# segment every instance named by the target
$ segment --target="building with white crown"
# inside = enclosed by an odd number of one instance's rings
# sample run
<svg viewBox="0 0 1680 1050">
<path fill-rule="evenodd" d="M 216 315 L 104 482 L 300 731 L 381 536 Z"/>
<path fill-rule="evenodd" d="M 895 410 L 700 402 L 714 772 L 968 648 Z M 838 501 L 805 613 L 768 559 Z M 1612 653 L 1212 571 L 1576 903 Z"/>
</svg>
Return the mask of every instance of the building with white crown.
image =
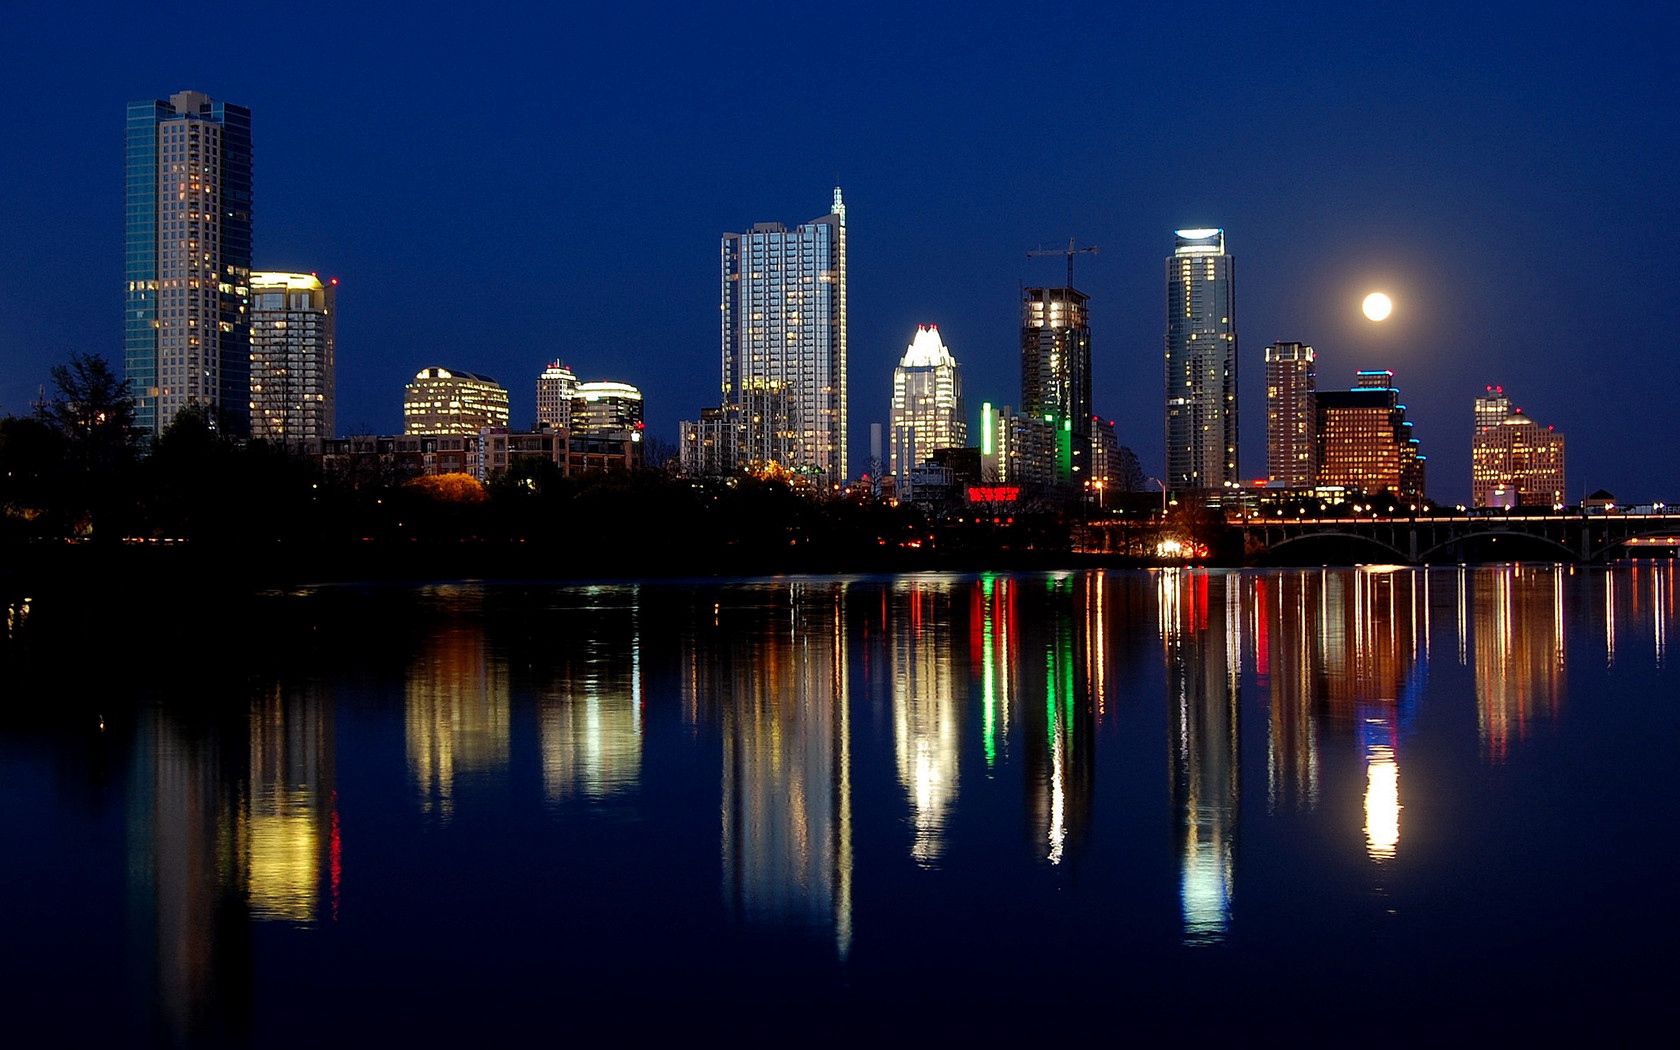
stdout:
<svg viewBox="0 0 1680 1050">
<path fill-rule="evenodd" d="M 936 449 L 961 447 L 966 444 L 967 434 L 958 364 L 933 324 L 919 326 L 913 341 L 908 346 L 894 372 L 890 419 L 890 471 L 902 493 L 910 486 L 912 473 L 931 460 Z"/>
</svg>

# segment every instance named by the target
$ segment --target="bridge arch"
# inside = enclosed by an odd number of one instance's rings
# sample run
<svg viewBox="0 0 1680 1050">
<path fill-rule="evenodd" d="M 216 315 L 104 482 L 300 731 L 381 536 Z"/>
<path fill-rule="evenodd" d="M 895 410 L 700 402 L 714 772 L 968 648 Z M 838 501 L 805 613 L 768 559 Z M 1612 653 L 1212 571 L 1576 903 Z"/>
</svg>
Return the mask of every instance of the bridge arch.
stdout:
<svg viewBox="0 0 1680 1050">
<path fill-rule="evenodd" d="M 1409 564 L 1411 560 L 1408 555 L 1392 545 L 1372 536 L 1342 531 L 1314 531 L 1291 536 L 1264 546 L 1255 551 L 1254 557 L 1263 558 L 1287 547 L 1305 542 L 1329 540 L 1350 541 L 1367 548 L 1373 548 L 1391 556 L 1396 564 Z"/>
<path fill-rule="evenodd" d="M 1560 541 L 1541 534 L 1514 529 L 1489 529 L 1468 531 L 1451 537 L 1420 551 L 1418 561 L 1428 563 L 1434 555 L 1456 544 L 1476 543 L 1488 538 L 1511 537 L 1534 542 L 1561 552 L 1568 561 L 1580 560 L 1580 553 Z"/>
<path fill-rule="evenodd" d="M 1590 557 L 1592 561 L 1602 561 L 1619 548 L 1623 547 L 1632 540 L 1658 536 L 1680 536 L 1680 522 L 1663 528 L 1656 528 L 1630 532 L 1607 542 L 1593 550 Z"/>
</svg>

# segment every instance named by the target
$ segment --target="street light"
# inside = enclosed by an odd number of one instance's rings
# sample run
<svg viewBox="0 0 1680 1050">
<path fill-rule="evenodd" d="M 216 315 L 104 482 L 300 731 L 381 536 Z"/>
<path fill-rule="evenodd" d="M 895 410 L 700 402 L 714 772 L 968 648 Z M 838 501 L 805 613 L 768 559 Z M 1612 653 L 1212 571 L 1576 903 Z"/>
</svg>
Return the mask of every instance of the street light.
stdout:
<svg viewBox="0 0 1680 1050">
<path fill-rule="evenodd" d="M 1162 498 L 1161 515 L 1164 519 L 1167 512 L 1167 487 L 1161 479 L 1152 477 L 1145 480 L 1154 483 L 1158 485 L 1161 491 Z"/>
</svg>

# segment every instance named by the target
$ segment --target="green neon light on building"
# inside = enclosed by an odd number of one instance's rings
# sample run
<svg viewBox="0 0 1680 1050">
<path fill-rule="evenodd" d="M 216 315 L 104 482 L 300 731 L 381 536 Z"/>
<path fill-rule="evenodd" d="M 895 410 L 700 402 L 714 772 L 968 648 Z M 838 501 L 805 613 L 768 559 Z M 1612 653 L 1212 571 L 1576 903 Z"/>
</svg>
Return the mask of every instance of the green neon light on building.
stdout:
<svg viewBox="0 0 1680 1050">
<path fill-rule="evenodd" d="M 982 685 L 984 749 L 988 768 L 993 768 L 996 762 L 995 669 L 992 602 L 993 580 L 988 576 L 982 579 L 982 587 L 984 608 Z"/>
</svg>

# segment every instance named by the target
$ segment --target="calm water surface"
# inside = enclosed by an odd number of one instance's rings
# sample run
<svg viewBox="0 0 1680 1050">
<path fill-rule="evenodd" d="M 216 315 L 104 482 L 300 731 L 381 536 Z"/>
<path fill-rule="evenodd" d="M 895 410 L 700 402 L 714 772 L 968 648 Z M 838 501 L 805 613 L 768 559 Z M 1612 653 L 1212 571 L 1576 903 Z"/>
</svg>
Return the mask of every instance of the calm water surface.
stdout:
<svg viewBox="0 0 1680 1050">
<path fill-rule="evenodd" d="M 1608 570 L 1536 565 L 1424 571 L 1382 569 L 812 578 L 692 584 L 331 587 L 206 608 L 184 599 L 153 618 L 16 603 L 8 611 L 0 742 L 0 885 L 6 903 L 0 981 L 9 1024 L 62 1041 L 314 1043 L 741 1033 L 803 1042 L 874 1029 L 890 1036 L 1160 1034 L 1379 1041 L 1410 1034 L 1626 1034 L 1664 1009 L 1675 975 L 1677 681 L 1668 647 L 1680 573 L 1662 561 Z"/>
</svg>

